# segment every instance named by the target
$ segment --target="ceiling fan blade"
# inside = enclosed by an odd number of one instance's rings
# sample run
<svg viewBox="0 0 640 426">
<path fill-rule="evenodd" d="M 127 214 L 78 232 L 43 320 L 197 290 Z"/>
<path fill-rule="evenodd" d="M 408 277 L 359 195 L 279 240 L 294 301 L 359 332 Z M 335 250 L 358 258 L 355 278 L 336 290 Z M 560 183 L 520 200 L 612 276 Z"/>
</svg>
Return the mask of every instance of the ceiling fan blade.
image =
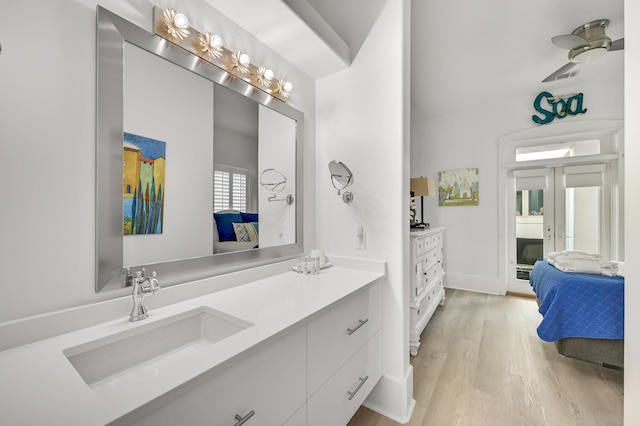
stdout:
<svg viewBox="0 0 640 426">
<path fill-rule="evenodd" d="M 610 46 L 609 51 L 619 50 L 623 50 L 624 48 L 624 38 L 620 38 L 620 39 L 613 41 Z"/>
<path fill-rule="evenodd" d="M 566 49 L 574 49 L 580 47 L 587 46 L 590 44 L 586 40 L 578 36 L 571 34 L 562 35 L 556 36 L 551 39 L 552 43 L 558 47 Z"/>
<path fill-rule="evenodd" d="M 548 82 L 556 80 L 560 78 L 565 74 L 572 68 L 576 65 L 575 64 L 571 62 L 570 62 L 565 65 L 553 73 L 543 80 L 541 81 L 544 82 Z"/>
</svg>

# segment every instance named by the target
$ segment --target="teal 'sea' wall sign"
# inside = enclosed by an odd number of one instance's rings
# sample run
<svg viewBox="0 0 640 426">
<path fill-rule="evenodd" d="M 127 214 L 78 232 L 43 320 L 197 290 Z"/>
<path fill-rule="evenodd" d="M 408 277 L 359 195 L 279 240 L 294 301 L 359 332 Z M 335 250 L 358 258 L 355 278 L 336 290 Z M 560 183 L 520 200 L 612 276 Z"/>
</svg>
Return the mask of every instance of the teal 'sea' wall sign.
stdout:
<svg viewBox="0 0 640 426">
<path fill-rule="evenodd" d="M 557 99 L 549 92 L 541 92 L 535 99 L 534 104 L 533 104 L 536 111 L 543 115 L 542 116 L 534 115 L 532 116 L 532 120 L 538 124 L 547 124 L 552 122 L 556 118 L 561 119 L 569 115 L 575 115 L 584 113 L 588 110 L 583 107 L 583 94 L 581 93 L 572 96 L 565 99 L 561 98 Z M 548 106 L 546 110 L 541 104 L 544 100 Z"/>
</svg>

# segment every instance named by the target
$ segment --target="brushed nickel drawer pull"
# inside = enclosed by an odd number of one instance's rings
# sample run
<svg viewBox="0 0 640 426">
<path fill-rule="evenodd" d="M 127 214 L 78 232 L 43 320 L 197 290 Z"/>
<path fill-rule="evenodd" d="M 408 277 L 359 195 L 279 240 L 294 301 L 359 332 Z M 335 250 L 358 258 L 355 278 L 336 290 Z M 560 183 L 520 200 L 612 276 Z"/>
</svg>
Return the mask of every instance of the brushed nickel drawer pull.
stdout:
<svg viewBox="0 0 640 426">
<path fill-rule="evenodd" d="M 236 413 L 235 418 L 235 419 L 239 421 L 233 425 L 236 426 L 240 426 L 242 425 L 255 415 L 255 411 L 253 410 L 251 410 L 246 416 L 242 417 Z"/>
<path fill-rule="evenodd" d="M 359 377 L 360 382 L 354 391 L 348 391 L 347 394 L 349 395 L 348 400 L 352 400 L 360 389 L 368 379 L 368 376 L 363 377 L 365 378 Z"/>
<path fill-rule="evenodd" d="M 368 322 L 368 318 L 364 320 L 359 320 L 359 324 L 354 328 L 353 329 L 349 328 L 347 329 L 348 335 L 351 335 L 366 323 Z"/>
</svg>

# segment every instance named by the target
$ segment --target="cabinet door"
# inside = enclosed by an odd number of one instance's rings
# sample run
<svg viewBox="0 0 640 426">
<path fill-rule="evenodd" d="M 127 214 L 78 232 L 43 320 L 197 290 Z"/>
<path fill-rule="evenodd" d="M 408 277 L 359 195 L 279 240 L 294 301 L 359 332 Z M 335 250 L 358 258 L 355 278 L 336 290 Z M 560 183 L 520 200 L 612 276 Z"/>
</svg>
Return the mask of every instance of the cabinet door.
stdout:
<svg viewBox="0 0 640 426">
<path fill-rule="evenodd" d="M 274 342 L 257 353 L 233 366 L 203 383 L 184 391 L 176 390 L 177 397 L 132 424 L 156 426 L 165 425 L 208 425 L 231 426 L 237 424 L 246 418 L 244 426 L 281 425 L 289 420 L 291 425 L 298 425 L 300 416 L 292 416 L 305 404 L 306 342 L 306 334 L 304 326 L 298 330 Z"/>
</svg>

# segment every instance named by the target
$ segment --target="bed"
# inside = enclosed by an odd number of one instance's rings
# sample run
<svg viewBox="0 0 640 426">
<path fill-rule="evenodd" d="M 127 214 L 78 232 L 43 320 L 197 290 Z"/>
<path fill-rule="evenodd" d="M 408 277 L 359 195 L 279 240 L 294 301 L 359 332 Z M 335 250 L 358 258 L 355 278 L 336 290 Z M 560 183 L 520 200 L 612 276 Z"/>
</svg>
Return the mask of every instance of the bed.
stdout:
<svg viewBox="0 0 640 426">
<path fill-rule="evenodd" d="M 536 295 L 543 319 L 537 330 L 538 336 L 543 340 L 555 343 L 559 353 L 564 355 L 616 368 L 622 368 L 624 363 L 624 277 L 567 272 L 560 271 L 545 260 L 539 260 L 534 265 L 530 278 L 530 283 Z"/>
<path fill-rule="evenodd" d="M 259 241 L 258 230 L 258 213 L 251 213 L 241 212 L 237 210 L 222 210 L 213 214 L 214 218 L 213 237 L 213 253 L 216 254 L 247 250 L 258 248 Z"/>
</svg>

